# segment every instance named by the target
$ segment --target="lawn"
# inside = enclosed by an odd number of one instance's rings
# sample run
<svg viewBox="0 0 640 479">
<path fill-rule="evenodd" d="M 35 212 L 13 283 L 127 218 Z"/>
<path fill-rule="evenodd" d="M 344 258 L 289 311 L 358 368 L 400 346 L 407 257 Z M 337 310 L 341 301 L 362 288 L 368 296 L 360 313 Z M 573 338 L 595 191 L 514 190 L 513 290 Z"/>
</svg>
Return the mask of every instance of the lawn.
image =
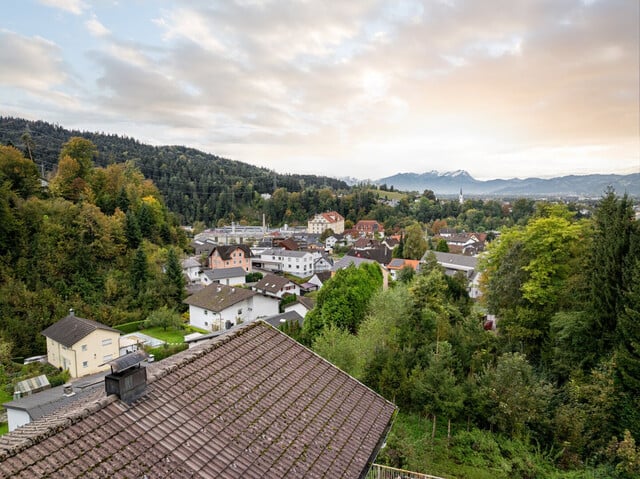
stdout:
<svg viewBox="0 0 640 479">
<path fill-rule="evenodd" d="M 155 338 L 166 342 L 167 343 L 184 343 L 184 334 L 189 334 L 195 332 L 200 332 L 204 334 L 209 332 L 188 326 L 184 329 L 171 328 L 167 328 L 166 331 L 161 327 L 148 328 L 140 331 L 140 332 Z"/>
</svg>

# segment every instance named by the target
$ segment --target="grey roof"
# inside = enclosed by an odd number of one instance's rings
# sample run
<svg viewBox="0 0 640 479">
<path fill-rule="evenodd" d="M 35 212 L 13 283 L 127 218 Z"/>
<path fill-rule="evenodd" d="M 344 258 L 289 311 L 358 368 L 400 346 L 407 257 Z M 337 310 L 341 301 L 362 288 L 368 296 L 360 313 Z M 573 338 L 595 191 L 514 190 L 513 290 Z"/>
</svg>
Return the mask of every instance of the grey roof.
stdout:
<svg viewBox="0 0 640 479">
<path fill-rule="evenodd" d="M 245 277 L 246 273 L 244 269 L 240 267 L 233 267 L 231 268 L 217 268 L 213 270 L 209 269 L 203 271 L 203 274 L 212 281 L 223 279 L 238 277 Z"/>
<path fill-rule="evenodd" d="M 439 264 L 446 268 L 467 270 L 476 269 L 478 259 L 475 257 L 457 254 L 432 251 L 427 251 L 426 255 L 433 252 Z"/>
<path fill-rule="evenodd" d="M 65 346 L 70 348 L 79 341 L 93 332 L 99 329 L 114 332 L 120 334 L 120 331 L 95 321 L 83 318 L 71 314 L 58 321 L 44 330 L 41 334 Z"/>
<path fill-rule="evenodd" d="M 32 420 L 37 420 L 77 401 L 97 397 L 96 391 L 100 391 L 99 397 L 103 395 L 104 387 L 104 377 L 107 373 L 100 373 L 85 377 L 72 383 L 73 395 L 67 396 L 64 393 L 64 386 L 59 386 L 43 390 L 43 391 L 2 404 L 6 408 L 16 409 L 27 412 Z"/>
<path fill-rule="evenodd" d="M 272 316 L 264 318 L 261 320 L 267 323 L 276 328 L 279 328 L 283 323 L 296 322 L 302 327 L 303 321 L 303 317 L 299 315 L 296 311 L 287 311 L 287 312 Z"/>
<path fill-rule="evenodd" d="M 292 251 L 284 249 L 278 248 L 272 248 L 260 253 L 263 255 L 290 257 L 300 258 L 305 256 L 311 254 L 310 252 L 306 251 Z"/>
<path fill-rule="evenodd" d="M 64 414 L 52 415 L 0 437 L 0 476 L 20 478 L 49 477 L 80 478 L 90 477 L 211 478 L 266 478 L 300 477 L 355 478 L 364 477 L 387 435 L 396 412 L 394 405 L 283 333 L 259 320 L 175 355 L 149 367 L 146 394 L 128 406 L 113 395 L 69 408 Z"/>
<path fill-rule="evenodd" d="M 312 299 L 306 296 L 298 296 L 296 301 L 289 304 L 285 306 L 285 310 L 287 307 L 298 303 L 302 305 L 308 310 L 309 310 L 313 309 L 315 305 L 315 301 Z"/>
<path fill-rule="evenodd" d="M 183 269 L 195 267 L 200 267 L 201 265 L 199 261 L 195 258 L 194 257 L 191 257 L 184 259 L 181 264 Z"/>
<path fill-rule="evenodd" d="M 253 296 L 257 294 L 256 292 L 248 289 L 237 287 L 232 287 L 221 284 L 211 284 L 183 301 L 187 304 L 216 312 L 220 312 L 229 307 Z"/>
<path fill-rule="evenodd" d="M 347 255 L 342 258 L 333 264 L 332 271 L 337 271 L 341 269 L 344 269 L 348 267 L 352 264 L 357 267 L 361 264 L 366 263 L 374 263 L 378 264 L 376 261 L 369 259 L 350 256 Z"/>
</svg>

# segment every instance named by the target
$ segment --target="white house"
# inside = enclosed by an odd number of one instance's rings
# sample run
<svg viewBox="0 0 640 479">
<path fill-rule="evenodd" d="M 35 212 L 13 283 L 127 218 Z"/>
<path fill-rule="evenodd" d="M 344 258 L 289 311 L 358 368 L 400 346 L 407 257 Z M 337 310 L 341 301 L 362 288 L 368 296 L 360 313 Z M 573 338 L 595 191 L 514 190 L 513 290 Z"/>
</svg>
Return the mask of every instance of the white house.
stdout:
<svg viewBox="0 0 640 479">
<path fill-rule="evenodd" d="M 319 252 L 314 252 L 313 255 L 314 259 L 313 266 L 313 272 L 317 273 L 325 271 L 331 271 L 332 267 L 333 267 L 333 263 L 329 256 L 326 255 Z"/>
<path fill-rule="evenodd" d="M 201 283 L 206 286 L 216 283 L 223 284 L 231 286 L 242 285 L 246 284 L 246 271 L 241 267 L 233 267 L 231 268 L 225 268 L 212 270 L 208 269 L 203 271 L 201 277 Z"/>
<path fill-rule="evenodd" d="M 274 297 L 280 299 L 286 294 L 300 296 L 300 286 L 285 277 L 272 274 L 267 274 L 252 287 L 253 290 L 265 295 Z"/>
<path fill-rule="evenodd" d="M 340 234 L 344 232 L 344 226 L 345 220 L 340 214 L 335 211 L 328 212 L 317 214 L 308 221 L 308 225 L 307 232 L 311 234 L 322 234 L 325 230 L 330 229 L 335 233 Z"/>
<path fill-rule="evenodd" d="M 202 268 L 199 261 L 195 257 L 191 257 L 182 261 L 182 269 L 183 273 L 187 278 L 190 283 L 195 283 L 200 282 L 200 273 Z"/>
<path fill-rule="evenodd" d="M 314 261 L 314 257 L 313 253 L 306 251 L 291 251 L 279 248 L 262 251 L 259 258 L 254 259 L 254 266 L 258 266 L 269 271 L 288 273 L 300 277 L 311 276 L 314 272 L 313 267 Z"/>
<path fill-rule="evenodd" d="M 189 322 L 193 326 L 210 331 L 215 331 L 227 329 L 232 326 L 244 322 L 249 322 L 261 317 L 277 314 L 279 310 L 279 299 L 265 296 L 249 289 L 218 284 L 212 284 L 184 300 L 189 306 Z"/>
<path fill-rule="evenodd" d="M 314 307 L 315 303 L 313 300 L 305 296 L 299 296 L 296 301 L 285 306 L 285 312 L 295 312 L 299 314 L 303 319 L 309 311 Z"/>
<path fill-rule="evenodd" d="M 74 312 L 70 309 L 70 314 L 47 328 L 41 333 L 46 337 L 47 351 L 47 361 L 52 365 L 63 370 L 68 370 L 72 378 L 75 378 L 92 374 L 110 369 L 105 363 L 120 356 L 119 342 L 120 331 L 95 321 L 75 316 Z"/>
</svg>

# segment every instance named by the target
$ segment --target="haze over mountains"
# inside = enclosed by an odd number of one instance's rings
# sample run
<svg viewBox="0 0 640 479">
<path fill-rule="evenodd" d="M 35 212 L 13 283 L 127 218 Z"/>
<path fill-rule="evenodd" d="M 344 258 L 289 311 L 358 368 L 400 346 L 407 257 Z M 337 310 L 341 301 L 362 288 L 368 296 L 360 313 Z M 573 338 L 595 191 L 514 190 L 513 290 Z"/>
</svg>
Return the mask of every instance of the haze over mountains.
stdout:
<svg viewBox="0 0 640 479">
<path fill-rule="evenodd" d="M 398 190 L 409 191 L 423 191 L 427 189 L 434 191 L 437 195 L 456 195 L 462 190 L 465 195 L 518 196 L 574 196 L 601 197 L 606 188 L 612 186 L 619 195 L 626 193 L 632 196 L 640 196 L 640 172 L 628 175 L 601 174 L 583 175 L 574 175 L 545 179 L 538 178 L 514 179 L 498 179 L 483 181 L 474 179 L 468 172 L 461 170 L 442 173 L 433 171 L 420 174 L 416 173 L 399 173 L 395 175 L 379 179 L 376 183 L 391 186 Z"/>
</svg>

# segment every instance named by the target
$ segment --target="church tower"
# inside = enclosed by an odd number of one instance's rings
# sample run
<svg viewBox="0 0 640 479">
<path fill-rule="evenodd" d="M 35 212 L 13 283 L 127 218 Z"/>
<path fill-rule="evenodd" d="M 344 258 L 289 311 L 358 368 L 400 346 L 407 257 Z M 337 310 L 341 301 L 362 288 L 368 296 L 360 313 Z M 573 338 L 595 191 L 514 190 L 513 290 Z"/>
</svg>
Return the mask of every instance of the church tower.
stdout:
<svg viewBox="0 0 640 479">
<path fill-rule="evenodd" d="M 459 194 L 459 203 L 461 206 L 464 202 L 464 199 L 462 189 L 461 187 Z"/>
</svg>

